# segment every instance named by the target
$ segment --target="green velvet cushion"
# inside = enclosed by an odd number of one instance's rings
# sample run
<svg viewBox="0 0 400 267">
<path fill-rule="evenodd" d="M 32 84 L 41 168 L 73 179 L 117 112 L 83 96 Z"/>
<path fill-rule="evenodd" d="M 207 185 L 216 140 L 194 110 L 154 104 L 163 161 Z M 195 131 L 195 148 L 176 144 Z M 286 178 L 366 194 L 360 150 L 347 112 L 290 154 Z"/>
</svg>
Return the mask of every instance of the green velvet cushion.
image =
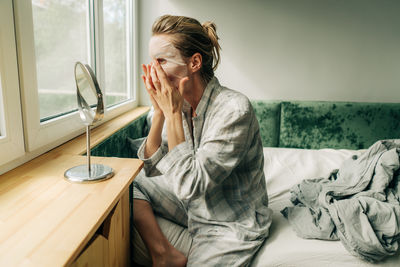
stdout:
<svg viewBox="0 0 400 267">
<path fill-rule="evenodd" d="M 356 149 L 367 148 L 375 142 L 382 139 L 400 138 L 400 104 L 390 103 L 367 103 L 345 102 L 316 102 L 295 101 L 291 102 L 283 102 L 281 109 L 281 124 L 279 146 L 283 147 L 304 148 L 318 149 L 321 148 L 335 148 Z"/>
<path fill-rule="evenodd" d="M 262 143 L 264 147 L 277 147 L 279 139 L 280 107 L 280 101 L 269 101 L 253 100 L 251 102 L 253 106 L 255 113 L 259 123 L 260 128 L 260 132 Z"/>
<path fill-rule="evenodd" d="M 92 147 L 91 153 L 93 156 L 114 157 L 129 158 L 133 158 L 137 157 L 136 151 L 132 150 L 131 145 L 128 138 L 134 139 L 142 137 L 147 134 L 147 130 L 146 119 L 147 113 L 146 113 L 128 125 L 121 129 L 115 133 L 93 148 Z"/>
</svg>

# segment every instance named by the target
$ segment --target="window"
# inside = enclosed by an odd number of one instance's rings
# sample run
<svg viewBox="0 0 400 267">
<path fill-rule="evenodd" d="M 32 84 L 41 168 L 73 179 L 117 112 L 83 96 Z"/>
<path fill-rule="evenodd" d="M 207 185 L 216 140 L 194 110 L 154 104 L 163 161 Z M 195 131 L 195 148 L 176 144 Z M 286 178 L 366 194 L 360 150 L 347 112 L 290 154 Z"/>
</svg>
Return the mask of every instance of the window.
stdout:
<svg viewBox="0 0 400 267">
<path fill-rule="evenodd" d="M 89 44 L 90 29 L 88 24 L 89 20 L 89 6 L 87 1 L 77 0 L 51 0 L 46 1 L 40 0 L 34 0 L 32 3 L 32 10 L 34 41 L 36 64 L 37 85 L 39 100 L 40 117 L 41 121 L 45 121 L 54 117 L 54 116 L 76 110 L 76 92 L 74 78 L 74 65 L 76 61 L 90 62 L 89 51 L 90 43 Z"/>
<path fill-rule="evenodd" d="M 129 1 L 121 0 L 104 0 L 103 5 L 104 29 L 104 43 L 105 75 L 105 87 L 107 88 L 106 105 L 111 106 L 123 101 L 125 101 L 131 97 L 128 88 L 132 86 L 129 70 L 132 65 L 130 59 L 132 58 L 129 44 L 131 43 L 129 32 L 131 25 L 130 19 L 131 15 L 128 11 L 131 10 Z"/>
<path fill-rule="evenodd" d="M 104 121 L 136 106 L 137 102 L 133 89 L 136 79 L 134 65 L 133 44 L 134 40 L 133 21 L 136 1 L 132 0 L 33 0 L 29 1 L 14 1 L 19 68 L 26 141 L 26 146 L 29 152 L 44 147 L 52 147 L 68 140 L 85 130 L 77 113 L 76 88 L 74 77 L 74 65 L 77 60 L 90 65 L 95 72 L 104 95 L 107 108 Z"/>
<path fill-rule="evenodd" d="M 18 78 L 18 74 L 16 50 L 12 6 L 12 0 L 2 0 L 0 3 L 0 165 L 5 164 L 24 155 L 24 145 L 22 121 Z"/>
</svg>

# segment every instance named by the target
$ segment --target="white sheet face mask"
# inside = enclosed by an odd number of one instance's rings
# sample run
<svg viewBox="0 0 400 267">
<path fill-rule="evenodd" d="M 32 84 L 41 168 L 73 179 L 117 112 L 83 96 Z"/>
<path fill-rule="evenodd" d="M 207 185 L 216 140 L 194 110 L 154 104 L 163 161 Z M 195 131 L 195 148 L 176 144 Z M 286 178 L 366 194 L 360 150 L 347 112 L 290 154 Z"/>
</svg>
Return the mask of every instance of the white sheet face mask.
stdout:
<svg viewBox="0 0 400 267">
<path fill-rule="evenodd" d="M 167 36 L 163 35 L 156 35 L 150 38 L 149 49 L 150 57 L 157 60 L 160 64 L 166 73 L 168 77 L 174 85 L 174 86 L 178 87 L 180 80 L 188 75 L 187 65 L 179 50 L 174 47 Z"/>
</svg>

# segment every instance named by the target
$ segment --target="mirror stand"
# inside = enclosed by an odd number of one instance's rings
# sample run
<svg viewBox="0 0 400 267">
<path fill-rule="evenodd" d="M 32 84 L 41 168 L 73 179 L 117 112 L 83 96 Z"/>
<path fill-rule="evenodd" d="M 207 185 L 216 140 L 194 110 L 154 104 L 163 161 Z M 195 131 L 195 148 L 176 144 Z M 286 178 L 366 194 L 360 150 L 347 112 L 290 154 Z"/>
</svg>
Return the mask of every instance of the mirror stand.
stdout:
<svg viewBox="0 0 400 267">
<path fill-rule="evenodd" d="M 104 114 L 104 107 L 103 96 L 99 86 L 95 75 L 89 65 L 85 65 L 79 62 L 76 62 L 75 67 L 75 78 L 77 89 L 77 98 L 79 114 L 86 128 L 87 163 L 86 165 L 80 165 L 69 169 L 64 173 L 64 177 L 70 181 L 75 182 L 90 182 L 99 181 L 111 178 L 114 174 L 111 167 L 100 164 L 91 164 L 90 133 L 90 128 L 92 124 L 102 119 Z"/>
<path fill-rule="evenodd" d="M 73 167 L 67 170 L 64 175 L 68 180 L 75 182 L 87 182 L 98 181 L 108 179 L 113 176 L 113 171 L 111 167 L 105 165 L 99 164 L 91 164 L 91 160 L 90 137 L 90 125 L 86 125 L 86 134 L 87 156 L 87 165 L 81 165 Z"/>
</svg>

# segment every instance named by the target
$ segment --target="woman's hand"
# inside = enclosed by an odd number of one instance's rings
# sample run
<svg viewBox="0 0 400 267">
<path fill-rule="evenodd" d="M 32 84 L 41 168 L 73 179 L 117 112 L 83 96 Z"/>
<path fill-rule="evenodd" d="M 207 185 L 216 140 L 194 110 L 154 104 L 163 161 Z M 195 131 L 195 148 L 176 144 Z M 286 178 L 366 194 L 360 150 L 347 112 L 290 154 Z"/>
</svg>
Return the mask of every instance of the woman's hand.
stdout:
<svg viewBox="0 0 400 267">
<path fill-rule="evenodd" d="M 144 154 L 145 158 L 149 158 L 157 151 L 161 144 L 162 140 L 161 136 L 165 118 L 163 112 L 154 98 L 153 95 L 156 89 L 155 88 L 152 81 L 150 71 L 151 73 L 151 66 L 142 64 L 142 68 L 145 75 L 141 75 L 143 80 L 147 91 L 150 97 L 150 99 L 154 108 L 154 114 L 152 120 L 152 122 L 145 147 Z"/>
<path fill-rule="evenodd" d="M 153 87 L 156 90 L 149 90 L 152 97 L 157 103 L 166 118 L 172 118 L 173 115 L 177 114 L 181 114 L 183 103 L 183 97 L 180 92 L 183 92 L 184 84 L 188 81 L 188 77 L 182 78 L 179 83 L 179 87 L 174 89 L 174 87 L 168 78 L 165 72 L 160 65 L 158 61 L 154 60 L 152 63 L 151 70 L 150 74 Z"/>
<path fill-rule="evenodd" d="M 166 120 L 166 124 L 168 140 L 168 146 L 170 151 L 176 146 L 185 141 L 182 119 L 182 115 L 183 97 L 181 93 L 183 90 L 185 84 L 189 79 L 188 77 L 182 78 L 179 82 L 178 88 L 174 87 L 168 78 L 166 74 L 160 65 L 158 61 L 153 61 L 151 69 L 151 77 L 153 84 L 155 88 L 155 91 L 151 91 L 153 97 L 163 112 Z"/>
<path fill-rule="evenodd" d="M 149 65 L 142 64 L 142 67 L 144 74 L 142 77 L 144 83 L 147 91 L 149 95 L 152 105 L 154 108 L 154 112 L 155 114 L 164 116 L 162 111 L 153 96 L 156 90 L 152 81 L 151 74 L 151 65 L 147 64 Z"/>
</svg>

